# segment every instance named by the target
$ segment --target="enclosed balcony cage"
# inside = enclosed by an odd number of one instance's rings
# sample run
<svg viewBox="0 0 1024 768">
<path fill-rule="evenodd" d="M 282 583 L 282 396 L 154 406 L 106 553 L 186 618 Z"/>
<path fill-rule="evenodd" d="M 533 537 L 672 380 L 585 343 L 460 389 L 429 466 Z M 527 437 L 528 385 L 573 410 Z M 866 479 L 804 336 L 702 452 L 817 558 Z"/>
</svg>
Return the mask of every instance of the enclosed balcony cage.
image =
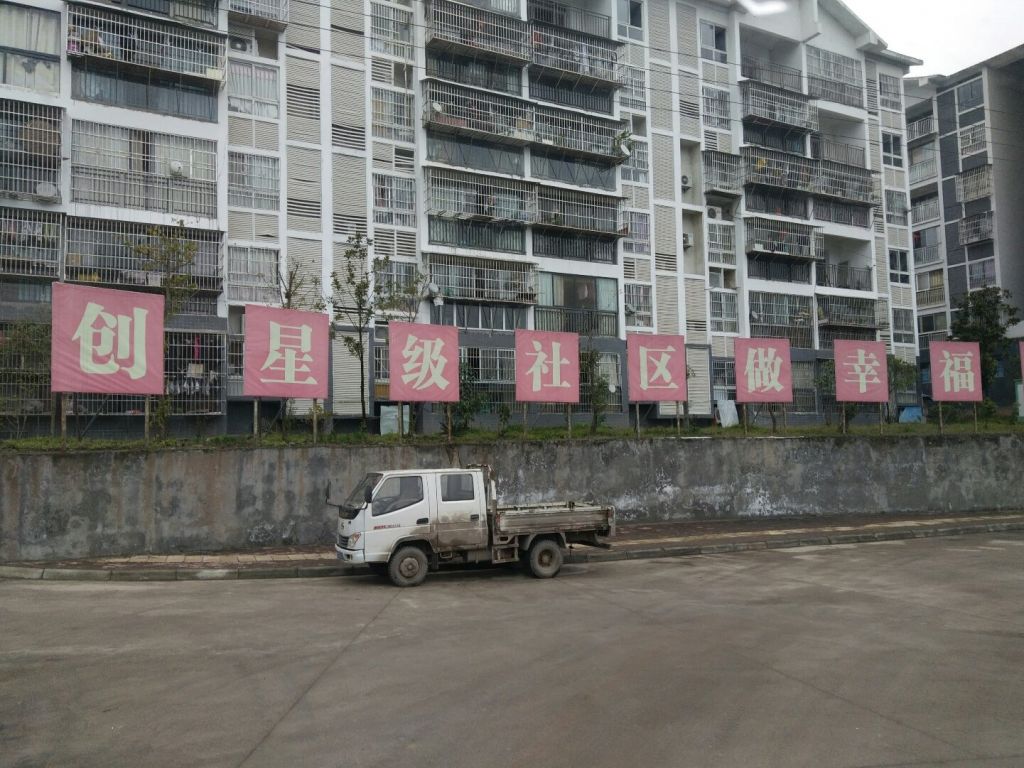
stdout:
<svg viewBox="0 0 1024 768">
<path fill-rule="evenodd" d="M 536 107 L 536 141 L 541 144 L 553 146 L 564 151 L 622 162 L 626 156 L 623 147 L 624 138 L 628 132 L 626 123 L 600 119 L 588 115 L 566 111 L 548 107 Z"/>
<path fill-rule="evenodd" d="M 873 199 L 873 174 L 868 169 L 825 160 L 819 162 L 819 169 L 814 188 L 814 194 L 871 205 Z"/>
<path fill-rule="evenodd" d="M 274 304 L 281 301 L 281 280 L 279 272 L 279 250 L 272 248 L 267 248 L 240 246 L 228 246 L 228 267 L 227 298 L 232 301 Z"/>
<path fill-rule="evenodd" d="M 536 275 L 535 267 L 532 263 L 486 259 L 440 254 L 428 254 L 427 259 L 430 280 L 437 285 L 445 299 L 490 302 L 502 302 L 524 304 L 533 304 L 537 300 Z"/>
<path fill-rule="evenodd" d="M 708 260 L 717 264 L 736 265 L 735 225 L 731 222 L 709 221 L 707 225 L 708 229 L 707 248 Z"/>
<path fill-rule="evenodd" d="M 912 142 L 935 133 L 935 121 L 933 116 L 929 115 L 908 123 L 907 128 L 907 141 Z"/>
<path fill-rule="evenodd" d="M 524 20 L 448 0 L 430 0 L 426 7 L 426 41 L 428 46 L 441 49 L 448 49 L 473 55 L 482 52 L 513 61 L 526 62 L 530 57 L 529 26 Z"/>
<path fill-rule="evenodd" d="M 814 198 L 812 202 L 812 215 L 814 220 L 868 229 L 871 225 L 871 206 L 857 205 L 834 200 Z"/>
<path fill-rule="evenodd" d="M 866 152 L 864 147 L 843 142 L 836 141 L 823 136 L 816 135 L 811 137 L 811 145 L 812 157 L 819 160 L 851 166 L 862 169 L 866 168 Z"/>
<path fill-rule="evenodd" d="M 788 153 L 765 149 L 758 147 L 744 146 L 742 150 L 745 179 L 746 184 L 755 184 L 809 193 L 815 191 L 818 174 L 817 163 L 812 159 Z"/>
<path fill-rule="evenodd" d="M 532 234 L 533 255 L 539 257 L 566 259 L 608 264 L 615 264 L 617 259 L 615 238 L 571 232 L 562 232 L 555 230 L 535 230 Z"/>
<path fill-rule="evenodd" d="M 70 58 L 86 58 L 143 70 L 169 72 L 222 84 L 225 78 L 225 59 L 226 41 L 224 36 L 190 27 L 156 21 L 144 17 L 113 12 L 91 6 L 68 5 L 67 53 Z"/>
<path fill-rule="evenodd" d="M 793 347 L 807 349 L 813 348 L 813 327 L 811 297 L 774 293 L 751 291 L 748 298 L 749 304 L 749 319 L 751 336 L 755 338 L 787 338 Z"/>
<path fill-rule="evenodd" d="M 0 208 L 0 275 L 56 278 L 60 277 L 60 262 L 63 249 L 62 239 L 63 215 L 55 212 L 17 208 Z"/>
<path fill-rule="evenodd" d="M 841 296 L 817 296 L 817 318 L 820 326 L 838 326 L 868 328 L 873 329 L 877 327 L 876 314 L 876 302 L 872 299 Z"/>
<path fill-rule="evenodd" d="M 534 109 L 529 103 L 518 99 L 438 81 L 429 80 L 424 82 L 424 123 L 433 129 L 453 132 L 462 135 L 474 135 L 486 138 L 525 144 L 535 139 Z"/>
<path fill-rule="evenodd" d="M 62 110 L 55 107 L 5 99 L 0 101 L 0 195 L 8 197 L 52 203 L 60 201 L 60 176 L 62 156 L 61 141 L 61 124 Z"/>
<path fill-rule="evenodd" d="M 864 108 L 864 82 L 863 65 L 859 60 L 812 46 L 807 46 L 808 77 L 809 95 L 815 98 L 855 107 Z"/>
<path fill-rule="evenodd" d="M 536 223 L 550 227 L 619 235 L 625 235 L 621 222 L 621 202 L 619 198 L 608 197 L 558 188 L 540 187 L 537 194 L 537 214 Z"/>
<path fill-rule="evenodd" d="M 744 222 L 746 234 L 746 253 L 751 254 L 770 254 L 807 259 L 822 259 L 823 255 L 817 229 L 811 226 L 756 217 L 745 217 Z"/>
<path fill-rule="evenodd" d="M 589 80 L 619 85 L 623 75 L 618 62 L 618 44 L 608 40 L 604 40 L 567 29 L 539 24 L 534 24 L 531 31 L 531 62 L 534 66 L 572 75 L 581 80 Z"/>
<path fill-rule="evenodd" d="M 527 6 L 528 16 L 531 21 L 575 31 L 588 35 L 611 39 L 611 20 L 608 16 L 586 10 L 577 6 L 545 0 L 529 0 Z"/>
<path fill-rule="evenodd" d="M 798 69 L 779 64 L 768 60 L 744 56 L 741 65 L 741 73 L 744 78 L 777 88 L 800 94 L 804 93 L 802 72 Z"/>
<path fill-rule="evenodd" d="M 752 81 L 742 81 L 741 86 L 742 107 L 744 119 L 751 119 L 807 131 L 818 131 L 818 119 L 817 108 L 804 96 L 789 91 Z"/>
<path fill-rule="evenodd" d="M 965 245 L 993 238 L 993 213 L 990 211 L 966 217 L 959 223 L 959 245 Z"/>
<path fill-rule="evenodd" d="M 516 180 L 485 176 L 437 168 L 428 168 L 426 172 L 427 187 L 429 192 L 428 214 L 442 218 L 465 219 L 528 223 L 534 220 L 537 210 L 535 185 Z"/>
<path fill-rule="evenodd" d="M 715 192 L 733 195 L 741 195 L 743 190 L 743 177 L 741 171 L 741 159 L 739 155 L 716 151 L 703 151 L 702 156 L 704 191 L 709 192 Z"/>
<path fill-rule="evenodd" d="M 279 30 L 284 29 L 287 25 L 289 17 L 289 0 L 228 0 L 229 18 L 253 26 L 262 26 Z"/>
<path fill-rule="evenodd" d="M 962 203 L 986 197 L 992 194 L 992 174 L 990 165 L 987 165 L 960 173 L 956 178 L 955 182 L 957 202 Z"/>
<path fill-rule="evenodd" d="M 853 267 L 845 264 L 818 264 L 816 268 L 816 282 L 818 286 L 863 291 L 874 291 L 874 286 L 872 276 L 872 270 L 868 268 Z"/>
</svg>

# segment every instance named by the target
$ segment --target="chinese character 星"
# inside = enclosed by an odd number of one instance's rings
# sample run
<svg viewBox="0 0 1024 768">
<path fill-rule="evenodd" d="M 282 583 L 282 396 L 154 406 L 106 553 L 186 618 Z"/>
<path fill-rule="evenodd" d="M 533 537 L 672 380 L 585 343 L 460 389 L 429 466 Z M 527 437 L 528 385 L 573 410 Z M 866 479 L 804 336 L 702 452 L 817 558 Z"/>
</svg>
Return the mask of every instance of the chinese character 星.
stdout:
<svg viewBox="0 0 1024 768">
<path fill-rule="evenodd" d="M 79 343 L 79 362 L 81 370 L 88 374 L 114 374 L 123 369 L 133 381 L 145 377 L 147 368 L 146 353 L 146 323 L 148 310 L 136 307 L 130 315 L 115 315 L 104 311 L 103 306 L 94 302 L 89 302 L 72 339 Z"/>
<path fill-rule="evenodd" d="M 443 374 L 448 362 L 447 358 L 442 354 L 444 343 L 442 339 L 420 339 L 411 334 L 407 338 L 402 353 L 404 359 L 402 381 L 418 391 L 434 385 L 445 391 L 450 384 Z"/>
<path fill-rule="evenodd" d="M 533 339 L 532 344 L 535 351 L 526 355 L 535 359 L 526 373 L 532 377 L 532 392 L 539 392 L 542 387 L 542 376 L 551 373 L 551 380 L 547 387 L 567 388 L 571 385 L 566 381 L 562 381 L 561 374 L 562 365 L 569 365 L 569 360 L 561 356 L 561 342 L 552 342 L 550 358 L 543 350 L 542 343 Z"/>
<path fill-rule="evenodd" d="M 950 353 L 944 349 L 942 353 L 943 358 L 941 376 L 943 383 L 946 392 L 975 392 L 975 374 L 972 368 L 973 352 Z"/>
<path fill-rule="evenodd" d="M 862 394 L 866 392 L 868 384 L 881 384 L 878 372 L 880 363 L 876 355 L 863 349 L 858 349 L 855 356 L 846 357 L 842 365 L 847 369 L 847 375 L 852 378 L 843 379 L 849 383 L 856 383 L 858 387 L 858 392 Z"/>
<path fill-rule="evenodd" d="M 675 388 L 676 385 L 668 369 L 672 353 L 676 351 L 674 347 L 670 346 L 662 348 L 651 348 L 640 346 L 640 387 L 645 390 L 652 388 Z M 660 378 L 663 383 L 657 383 Z"/>
<path fill-rule="evenodd" d="M 262 382 L 276 382 L 294 384 L 317 384 L 315 378 L 311 375 L 308 364 L 312 362 L 311 350 L 312 346 L 312 329 L 309 325 L 287 326 L 270 320 L 269 325 L 269 348 L 267 357 L 260 370 L 265 371 L 269 370 L 279 374 L 280 378 L 273 379 L 261 378 Z M 300 381 L 299 374 L 306 374 Z"/>
<path fill-rule="evenodd" d="M 746 365 L 744 371 L 747 378 L 748 391 L 766 393 L 770 391 L 782 392 L 784 388 L 780 380 L 782 364 L 782 358 L 778 356 L 775 348 L 771 347 L 748 348 Z"/>
</svg>

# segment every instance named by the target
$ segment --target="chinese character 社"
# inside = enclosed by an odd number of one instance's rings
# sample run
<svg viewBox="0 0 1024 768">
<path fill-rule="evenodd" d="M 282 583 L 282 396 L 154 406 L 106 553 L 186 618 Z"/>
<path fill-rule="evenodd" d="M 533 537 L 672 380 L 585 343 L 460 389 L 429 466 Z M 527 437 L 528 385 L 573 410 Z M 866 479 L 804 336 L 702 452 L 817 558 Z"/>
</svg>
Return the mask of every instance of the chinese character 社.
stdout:
<svg viewBox="0 0 1024 768">
<path fill-rule="evenodd" d="M 964 391 L 973 393 L 975 389 L 975 374 L 972 368 L 973 352 L 951 353 L 943 349 L 943 356 L 941 377 L 946 392 L 957 392 Z"/>
<path fill-rule="evenodd" d="M 782 392 L 784 388 L 780 380 L 780 376 L 783 360 L 778 355 L 774 347 L 749 348 L 744 372 L 747 378 L 748 391 L 766 393 L 770 391 Z"/>
<path fill-rule="evenodd" d="M 671 354 L 675 352 L 675 347 L 669 346 L 662 348 L 651 348 L 640 346 L 640 387 L 645 390 L 652 388 L 664 388 L 673 389 L 677 386 L 667 368 L 672 358 Z M 657 383 L 660 378 L 663 383 Z"/>
<path fill-rule="evenodd" d="M 132 315 L 115 315 L 104 311 L 103 306 L 90 301 L 86 307 L 81 320 L 72 339 L 79 343 L 79 360 L 81 371 L 90 374 L 114 374 L 123 369 L 133 381 L 145 377 L 147 368 L 146 351 L 146 323 L 148 310 L 134 307 Z"/>
<path fill-rule="evenodd" d="M 443 339 L 420 339 L 411 334 L 407 338 L 402 354 L 404 359 L 402 381 L 419 390 L 434 386 L 446 391 L 450 382 L 443 375 L 448 362 L 447 358 L 442 354 L 444 346 Z"/>
<path fill-rule="evenodd" d="M 317 384 L 316 380 L 310 373 L 310 369 L 307 364 L 312 362 L 311 350 L 312 346 L 312 328 L 308 325 L 288 326 L 270 320 L 269 325 L 269 346 L 268 355 L 260 370 L 265 371 L 269 370 L 279 374 L 280 378 L 273 379 L 261 378 L 263 382 L 270 382 L 296 384 Z M 299 374 L 306 374 L 304 378 L 299 379 Z"/>
<path fill-rule="evenodd" d="M 847 370 L 846 375 L 852 377 L 843 380 L 849 383 L 856 383 L 860 394 L 866 393 L 868 384 L 880 384 L 878 370 L 880 363 L 876 355 L 859 348 L 855 356 L 847 357 L 842 364 Z"/>
<path fill-rule="evenodd" d="M 561 374 L 562 365 L 569 365 L 569 360 L 561 356 L 561 342 L 551 342 L 551 353 L 550 357 L 543 351 L 543 347 L 540 341 L 532 340 L 534 352 L 527 354 L 535 360 L 526 373 L 532 377 L 532 391 L 539 392 L 542 387 L 542 376 L 551 373 L 551 380 L 547 387 L 568 388 L 570 385 L 568 381 L 562 381 Z"/>
</svg>

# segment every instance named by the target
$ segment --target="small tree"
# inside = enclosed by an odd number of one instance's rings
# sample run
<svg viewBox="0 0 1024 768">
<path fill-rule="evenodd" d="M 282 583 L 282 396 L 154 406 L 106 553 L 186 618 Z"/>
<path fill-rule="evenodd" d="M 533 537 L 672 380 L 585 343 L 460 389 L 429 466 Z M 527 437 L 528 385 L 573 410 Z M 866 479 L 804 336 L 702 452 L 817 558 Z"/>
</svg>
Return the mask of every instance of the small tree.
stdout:
<svg viewBox="0 0 1024 768">
<path fill-rule="evenodd" d="M 21 320 L 0 331 L 0 412 L 8 429 L 14 437 L 24 437 L 30 416 L 45 414 L 50 409 L 50 374 L 51 326 L 39 320 Z"/>
<path fill-rule="evenodd" d="M 486 406 L 487 398 L 478 386 L 478 376 L 467 366 L 460 365 L 459 376 L 459 388 L 460 398 L 458 402 L 451 404 L 452 426 L 454 433 L 462 433 L 470 428 L 475 418 Z"/>
<path fill-rule="evenodd" d="M 821 360 L 818 369 L 814 382 L 820 396 L 829 392 L 834 398 L 836 391 L 835 364 L 834 360 Z M 837 408 L 848 425 L 855 418 L 858 408 L 858 403 L 841 403 L 836 401 Z M 823 409 L 827 426 L 831 424 L 831 415 L 827 409 Z"/>
<path fill-rule="evenodd" d="M 321 279 L 316 275 L 306 275 L 300 264 L 291 264 L 284 274 L 278 276 L 278 288 L 280 293 L 282 308 L 315 311 L 321 312 L 326 309 L 327 303 L 323 295 Z"/>
<path fill-rule="evenodd" d="M 601 353 L 589 345 L 580 351 L 580 369 L 582 382 L 585 386 L 590 404 L 591 420 L 589 431 L 591 435 L 595 435 L 603 422 L 607 411 L 609 400 L 609 379 L 601 372 L 600 365 Z"/>
<path fill-rule="evenodd" d="M 898 394 L 916 390 L 918 378 L 918 369 L 916 365 L 902 360 L 894 355 L 887 355 L 889 410 L 889 421 L 893 420 L 894 414 L 898 413 Z"/>
<path fill-rule="evenodd" d="M 965 294 L 958 305 L 951 327 L 953 339 L 978 342 L 981 356 L 980 367 L 984 391 L 988 393 L 994 381 L 998 359 L 1007 349 L 1007 330 L 1021 321 L 1019 310 L 1009 302 L 1013 295 L 1008 291 L 994 286 Z"/>
</svg>

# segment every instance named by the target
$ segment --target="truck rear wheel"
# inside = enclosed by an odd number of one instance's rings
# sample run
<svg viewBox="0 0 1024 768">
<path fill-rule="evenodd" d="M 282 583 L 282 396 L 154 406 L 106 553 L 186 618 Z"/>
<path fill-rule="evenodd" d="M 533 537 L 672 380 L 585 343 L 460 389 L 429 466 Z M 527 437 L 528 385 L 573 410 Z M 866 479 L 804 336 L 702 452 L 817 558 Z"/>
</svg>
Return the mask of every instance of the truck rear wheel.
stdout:
<svg viewBox="0 0 1024 768">
<path fill-rule="evenodd" d="M 412 587 L 421 584 L 426 577 L 428 569 L 428 560 L 422 549 L 412 546 L 406 546 L 398 550 L 391 558 L 388 565 L 388 574 L 391 581 L 396 587 Z"/>
<path fill-rule="evenodd" d="M 555 577 L 562 567 L 563 557 L 561 549 L 556 542 L 549 539 L 544 539 L 534 543 L 531 547 L 529 553 L 529 570 L 534 577 L 543 579 Z"/>
</svg>

